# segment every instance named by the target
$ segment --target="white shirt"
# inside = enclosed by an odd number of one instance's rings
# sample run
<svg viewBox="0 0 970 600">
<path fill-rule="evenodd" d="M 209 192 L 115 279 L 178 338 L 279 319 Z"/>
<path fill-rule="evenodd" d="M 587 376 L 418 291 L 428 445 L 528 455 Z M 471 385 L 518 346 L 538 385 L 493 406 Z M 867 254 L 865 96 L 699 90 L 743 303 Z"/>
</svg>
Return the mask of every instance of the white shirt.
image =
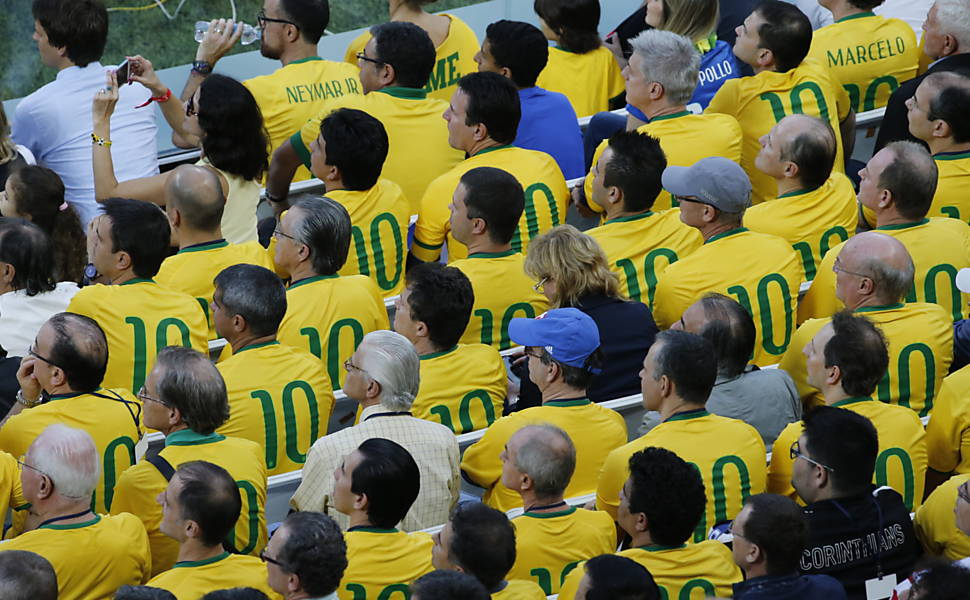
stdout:
<svg viewBox="0 0 970 600">
<path fill-rule="evenodd" d="M 105 86 L 105 68 L 97 61 L 85 67 L 72 66 L 60 71 L 55 79 L 26 97 L 17 105 L 12 126 L 12 137 L 16 143 L 27 147 L 37 159 L 37 164 L 50 168 L 60 176 L 65 186 L 66 200 L 76 209 L 84 227 L 99 212 L 95 198 L 92 159 L 92 101 L 97 91 Z M 138 84 L 121 86 L 119 101 L 111 118 L 111 149 L 116 178 L 121 181 L 150 176 L 158 173 L 155 112 L 151 105 L 135 110 L 135 106 L 144 103 L 151 95 L 148 89 Z"/>
<path fill-rule="evenodd" d="M 798 7 L 810 20 L 813 30 L 816 30 L 833 23 L 833 17 L 831 12 L 819 4 L 817 0 L 784 0 Z"/>
<path fill-rule="evenodd" d="M 928 14 L 929 9 L 933 6 L 934 0 L 886 0 L 883 4 L 877 7 L 873 10 L 876 14 L 889 18 L 897 18 L 903 20 L 913 28 L 919 40 L 922 36 L 922 26 Z"/>
<path fill-rule="evenodd" d="M 65 311 L 72 298 L 80 290 L 74 282 L 59 282 L 53 291 L 27 297 L 25 289 L 0 294 L 0 344 L 7 352 L 8 356 L 26 356 L 28 348 L 32 345 L 41 326 L 54 314 Z"/>
</svg>

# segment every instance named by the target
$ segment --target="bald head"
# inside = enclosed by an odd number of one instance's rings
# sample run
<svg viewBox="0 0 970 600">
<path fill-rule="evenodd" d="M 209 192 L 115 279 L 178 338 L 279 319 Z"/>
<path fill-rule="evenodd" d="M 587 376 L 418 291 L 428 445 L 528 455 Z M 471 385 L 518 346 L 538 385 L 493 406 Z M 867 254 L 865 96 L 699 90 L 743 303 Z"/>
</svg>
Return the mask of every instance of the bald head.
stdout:
<svg viewBox="0 0 970 600">
<path fill-rule="evenodd" d="M 576 457 L 576 449 L 571 439 L 565 431 L 552 425 L 531 425 L 523 428 L 516 432 L 509 442 L 510 449 L 514 455 L 514 462 L 516 469 L 530 477 L 533 481 L 535 492 L 538 498 L 551 498 L 561 496 L 567 487 L 575 469 Z"/>
<path fill-rule="evenodd" d="M 864 274 L 872 279 L 874 283 L 872 294 L 879 304 L 884 305 L 900 302 L 913 285 L 915 267 L 911 257 L 905 246 L 895 238 L 879 232 L 867 232 L 856 235 L 848 240 L 839 255 L 840 267 L 845 270 Z"/>
<path fill-rule="evenodd" d="M 193 165 L 183 165 L 176 168 L 168 179 L 167 192 L 169 207 L 179 213 L 178 226 L 196 231 L 215 232 L 219 230 L 226 201 L 219 178 L 212 169 Z"/>
<path fill-rule="evenodd" d="M 794 162 L 798 167 L 798 177 L 805 188 L 814 189 L 822 185 L 831 175 L 837 151 L 837 144 L 835 134 L 828 122 L 808 115 L 795 114 L 783 118 L 775 127 L 778 131 L 781 144 L 781 160 Z"/>
</svg>

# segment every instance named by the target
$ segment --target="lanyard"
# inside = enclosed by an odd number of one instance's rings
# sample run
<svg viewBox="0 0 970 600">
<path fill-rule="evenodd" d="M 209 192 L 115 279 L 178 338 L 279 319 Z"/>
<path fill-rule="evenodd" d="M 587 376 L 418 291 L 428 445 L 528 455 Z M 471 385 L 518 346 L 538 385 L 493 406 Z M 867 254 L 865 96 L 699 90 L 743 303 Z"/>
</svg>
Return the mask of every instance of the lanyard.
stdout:
<svg viewBox="0 0 970 600">
<path fill-rule="evenodd" d="M 68 515 L 57 517 L 52 518 L 47 520 L 43 522 L 37 527 L 38 529 L 50 524 L 57 522 L 71 519 L 83 516 L 91 512 L 88 508 L 86 510 L 76 513 Z"/>
<path fill-rule="evenodd" d="M 556 503 L 546 505 L 536 506 L 534 505 L 529 507 L 524 510 L 525 513 L 556 508 L 562 506 L 567 506 L 567 504 L 564 500 Z"/>
</svg>

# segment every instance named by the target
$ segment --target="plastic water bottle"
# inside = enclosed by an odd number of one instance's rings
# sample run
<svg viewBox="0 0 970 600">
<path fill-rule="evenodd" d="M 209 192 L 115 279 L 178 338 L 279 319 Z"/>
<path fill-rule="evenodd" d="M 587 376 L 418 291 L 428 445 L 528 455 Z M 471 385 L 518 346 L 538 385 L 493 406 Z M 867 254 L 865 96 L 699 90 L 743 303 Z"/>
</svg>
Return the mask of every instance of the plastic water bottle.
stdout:
<svg viewBox="0 0 970 600">
<path fill-rule="evenodd" d="M 248 45 L 261 40 L 261 29 L 257 28 L 245 23 L 240 22 L 235 25 L 235 27 L 241 26 L 243 32 L 240 41 L 242 45 Z M 201 43 L 205 34 L 209 28 L 211 22 L 205 21 L 197 21 L 195 24 L 195 33 L 194 38 L 196 42 Z"/>
</svg>

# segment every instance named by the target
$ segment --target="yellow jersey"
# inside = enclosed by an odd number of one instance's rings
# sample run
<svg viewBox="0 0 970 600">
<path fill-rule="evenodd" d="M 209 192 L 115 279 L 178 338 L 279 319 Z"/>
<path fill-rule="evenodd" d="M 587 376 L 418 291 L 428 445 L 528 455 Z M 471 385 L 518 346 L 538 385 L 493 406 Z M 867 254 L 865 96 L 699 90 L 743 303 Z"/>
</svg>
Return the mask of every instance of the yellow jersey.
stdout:
<svg viewBox="0 0 970 600">
<path fill-rule="evenodd" d="M 506 580 L 504 588 L 489 595 L 492 600 L 544 600 L 547 596 L 542 589 L 538 585 L 531 581 L 521 580 Z"/>
<path fill-rule="evenodd" d="M 226 437 L 216 433 L 204 435 L 185 429 L 170 433 L 165 440 L 165 447 L 158 453 L 175 469 L 184 462 L 199 460 L 209 461 L 226 469 L 236 482 L 242 499 L 242 509 L 234 531 L 226 540 L 242 554 L 258 555 L 268 539 L 264 513 L 267 491 L 266 467 L 263 450 L 253 441 Z M 162 519 L 162 508 L 156 498 L 167 486 L 168 482 L 156 466 L 143 459 L 122 473 L 117 484 L 111 510 L 112 515 L 127 512 L 136 515 L 143 523 L 151 544 L 152 576 L 172 567 L 176 561 L 179 544 L 159 530 Z"/>
<path fill-rule="evenodd" d="M 59 600 L 111 600 L 118 588 L 124 585 L 142 585 L 148 580 L 152 559 L 145 530 L 138 518 L 130 514 L 122 514 L 111 516 L 96 514 L 90 520 L 74 524 L 43 523 L 39 528 L 22 534 L 17 537 L 0 543 L 0 551 L 17 550 L 34 552 L 48 560 L 56 573 Z"/>
<path fill-rule="evenodd" d="M 688 167 L 709 156 L 722 156 L 740 164 L 742 153 L 742 137 L 741 126 L 733 116 L 717 113 L 705 113 L 697 115 L 685 110 L 677 113 L 656 117 L 638 128 L 637 132 L 657 138 L 666 157 L 668 166 Z M 679 205 L 666 190 L 662 190 L 651 207 L 655 211 L 663 211 Z M 591 200 L 594 175 L 591 169 L 584 182 L 584 188 L 587 204 L 594 212 L 602 212 L 603 208 Z M 603 140 L 596 149 L 591 164 L 596 166 L 609 141 Z"/>
<path fill-rule="evenodd" d="M 890 95 L 900 84 L 913 78 L 916 74 L 918 60 L 921 53 L 913 29 L 905 22 L 899 19 L 878 16 L 871 12 L 862 12 L 838 20 L 813 32 L 812 42 L 808 57 L 826 65 L 848 94 L 852 107 L 856 112 L 867 111 L 886 106 Z"/>
<path fill-rule="evenodd" d="M 451 20 L 447 37 L 436 49 L 436 62 L 424 91 L 432 98 L 448 102 L 457 88 L 457 82 L 464 75 L 478 71 L 474 58 L 480 48 L 477 37 L 471 28 L 455 15 L 447 13 L 439 13 Z M 369 31 L 365 31 L 351 42 L 345 53 L 345 61 L 354 65 L 358 62 L 356 55 L 363 50 L 372 37 Z"/>
<path fill-rule="evenodd" d="M 155 361 L 158 351 L 169 345 L 179 345 L 191 348 L 208 355 L 207 339 L 208 327 L 206 316 L 198 302 L 189 295 L 162 287 L 150 279 L 133 279 L 118 285 L 94 285 L 83 288 L 74 296 L 68 306 L 67 311 L 87 316 L 97 321 L 106 334 L 109 356 L 106 374 L 101 384 L 107 388 L 126 388 L 136 392 L 140 390 Z"/>
<path fill-rule="evenodd" d="M 448 142 L 447 122 L 442 117 L 449 103 L 427 97 L 423 89 L 388 87 L 365 95 L 345 99 L 336 106 L 362 110 L 380 121 L 384 125 L 388 138 L 389 150 L 381 176 L 399 185 L 409 202 L 409 215 L 418 213 L 418 205 L 429 183 L 464 160 L 464 153 L 451 147 Z M 321 121 L 333 110 L 329 109 L 305 123 L 301 129 L 291 137 L 291 144 L 306 167 L 310 167 L 310 144 L 319 137 Z"/>
<path fill-rule="evenodd" d="M 525 253 L 531 240 L 565 221 L 570 196 L 562 173 L 554 159 L 545 153 L 506 145 L 484 149 L 431 182 L 422 198 L 414 231 L 414 241 L 411 251 L 419 259 L 426 262 L 437 261 L 443 245 L 447 242 L 448 262 L 468 257 L 467 247 L 454 238 L 450 230 L 450 205 L 455 190 L 462 176 L 471 169 L 485 166 L 503 169 L 516 177 L 526 193 L 524 209 L 511 243 L 514 250 Z"/>
<path fill-rule="evenodd" d="M 173 594 L 177 600 L 197 600 L 210 591 L 242 587 L 254 588 L 275 599 L 282 598 L 269 587 L 267 567 L 258 557 L 229 554 L 225 551 L 213 557 L 197 561 L 178 561 L 168 570 L 151 579 L 146 585 L 150 587 L 165 589 Z"/>
<path fill-rule="evenodd" d="M 420 385 L 418 394 L 411 407 L 411 412 L 415 417 L 438 422 L 459 434 L 486 428 L 502 415 L 507 394 L 507 375 L 504 363 L 495 347 L 475 343 L 470 344 L 459 344 L 449 350 L 420 356 Z M 455 373 L 461 373 L 460 380 L 456 380 Z"/>
<path fill-rule="evenodd" d="M 222 239 L 210 242 L 188 246 L 179 250 L 176 254 L 165 259 L 154 279 L 162 287 L 190 295 L 197 300 L 204 310 L 208 325 L 208 339 L 213 340 L 219 337 L 215 331 L 211 308 L 214 292 L 214 279 L 225 268 L 239 264 L 250 264 L 274 270 L 272 258 L 258 242 L 254 241 L 237 244 L 231 244 Z"/>
<path fill-rule="evenodd" d="M 868 397 L 855 397 L 836 402 L 832 406 L 843 408 L 864 416 L 873 424 L 878 434 L 878 452 L 873 479 L 873 483 L 878 486 L 890 486 L 902 496 L 907 508 L 911 511 L 922 503 L 927 462 L 926 436 L 921 422 L 913 411 L 881 402 Z M 789 449 L 804 431 L 804 424 L 800 421 L 788 424 L 773 444 L 768 476 L 768 492 L 784 495 L 800 501 L 791 482 L 793 465 Z"/>
<path fill-rule="evenodd" d="M 914 286 L 905 298 L 906 302 L 927 302 L 940 304 L 955 321 L 968 315 L 966 305 L 970 295 L 962 294 L 956 286 L 955 279 L 957 273 L 961 268 L 970 267 L 970 226 L 955 219 L 943 218 L 930 218 L 906 224 L 879 226 L 875 230 L 898 239 L 907 249 L 915 265 Z M 845 307 L 835 295 L 836 276 L 833 267 L 836 259 L 844 244 L 838 244 L 823 257 L 811 286 L 799 303 L 798 316 L 799 323 L 811 318 L 829 317 Z"/>
<path fill-rule="evenodd" d="M 110 390 L 100 388 L 90 393 L 53 394 L 49 402 L 23 411 L 9 418 L 0 430 L 0 449 L 17 457 L 25 455 L 31 443 L 51 424 L 61 424 L 86 431 L 92 437 L 101 460 L 101 476 L 92 498 L 92 509 L 99 513 L 106 513 L 111 506 L 115 486 L 121 473 L 136 462 L 136 445 L 145 432 L 141 420 L 142 403 L 125 389 Z"/>
<path fill-rule="evenodd" d="M 755 75 L 726 80 L 708 105 L 707 112 L 728 114 L 736 117 L 743 132 L 741 165 L 750 177 L 752 185 L 752 203 L 756 204 L 775 197 L 777 188 L 773 178 L 757 169 L 754 161 L 761 149 L 760 138 L 769 132 L 775 123 L 790 114 L 807 114 L 829 122 L 836 134 L 837 150 L 833 171 L 844 172 L 843 144 L 839 132 L 839 123 L 847 117 L 851 107 L 848 94 L 823 64 L 807 58 L 797 67 L 786 72 L 764 71 Z"/>
<path fill-rule="evenodd" d="M 740 569 L 734 563 L 731 552 L 724 544 L 716 541 L 704 541 L 696 544 L 673 546 L 653 545 L 627 549 L 616 553 L 642 565 L 649 571 L 660 590 L 660 598 L 687 600 L 700 600 L 711 597 L 731 598 L 733 592 L 732 585 L 743 580 Z M 559 595 L 560 600 L 582 600 L 575 596 L 580 581 L 584 573 L 584 569 L 581 565 L 568 576 Z"/>
<path fill-rule="evenodd" d="M 741 509 L 747 496 L 764 492 L 766 483 L 765 446 L 757 430 L 742 421 L 711 414 L 702 408 L 674 414 L 646 434 L 613 451 L 604 462 L 596 490 L 597 509 L 607 511 L 615 520 L 619 503 L 619 493 L 629 476 L 629 459 L 633 454 L 650 446 L 666 448 L 697 467 L 702 477 L 707 495 L 707 504 L 705 514 L 696 527 L 693 540 L 699 542 L 706 539 L 708 530 L 715 525 L 733 519 Z"/>
<path fill-rule="evenodd" d="M 947 315 L 938 305 L 922 303 L 899 304 L 884 306 L 872 306 L 855 309 L 855 313 L 869 319 L 882 331 L 888 343 L 889 365 L 886 374 L 879 383 L 873 397 L 883 402 L 907 407 L 923 416 L 929 414 L 933 407 L 933 401 L 949 368 L 953 354 L 953 339 L 952 324 Z M 790 346 L 778 366 L 789 374 L 794 382 L 804 405 L 817 405 L 823 403 L 819 391 L 808 385 L 805 355 L 801 352 L 831 318 L 807 320 L 797 329 Z"/>
<path fill-rule="evenodd" d="M 856 231 L 858 219 L 856 195 L 850 180 L 841 173 L 833 173 L 831 177 L 819 187 L 812 190 L 802 190 L 786 193 L 777 198 L 752 207 L 746 211 L 743 220 L 745 226 L 754 231 L 775 235 L 784 239 L 799 253 L 807 281 L 814 279 L 817 266 L 831 247 L 847 240 Z"/>
<path fill-rule="evenodd" d="M 8 508 L 19 512 L 29 507 L 29 504 L 23 495 L 19 464 L 14 456 L 4 451 L 0 451 L 0 514 L 7 515 Z"/>
<path fill-rule="evenodd" d="M 327 108 L 334 100 L 342 97 L 362 94 L 358 67 L 339 62 L 325 60 L 317 56 L 313 56 L 291 62 L 270 74 L 252 78 L 243 82 L 253 95 L 260 109 L 270 142 L 270 156 L 293 132 L 298 130 L 306 121 Z M 307 169 L 300 168 L 296 174 L 294 181 L 309 179 L 311 175 Z"/>
<path fill-rule="evenodd" d="M 486 489 L 483 500 L 488 505 L 503 511 L 522 506 L 521 496 L 501 484 L 502 463 L 499 456 L 514 433 L 526 425 L 547 423 L 555 425 L 566 431 L 577 449 L 576 469 L 564 495 L 569 498 L 592 493 L 596 488 L 596 479 L 604 460 L 610 452 L 627 442 L 626 422 L 619 413 L 591 402 L 585 398 L 546 401 L 541 406 L 533 407 L 504 416 L 491 425 L 480 440 L 465 450 L 460 466 L 467 479 L 474 484 Z"/>
<path fill-rule="evenodd" d="M 290 284 L 287 290 L 287 310 L 278 332 L 278 340 L 283 344 L 307 351 L 322 360 L 333 389 L 340 389 L 346 374 L 342 371 L 342 363 L 352 355 L 363 338 L 370 331 L 389 329 L 389 319 L 377 285 L 370 278 L 360 275 L 343 277 L 331 275 L 306 278 Z"/>
<path fill-rule="evenodd" d="M 649 211 L 635 215 L 607 220 L 600 226 L 585 232 L 597 242 L 606 254 L 610 269 L 619 278 L 621 294 L 635 301 L 653 305 L 659 279 L 669 265 L 690 254 L 703 245 L 703 238 L 697 229 L 685 225 L 680 221 L 679 208 L 659 213 Z"/>
<path fill-rule="evenodd" d="M 948 217 L 958 219 L 970 223 L 970 151 L 964 152 L 943 152 L 933 155 L 938 171 L 938 179 L 937 186 L 933 201 L 927 216 L 932 217 Z"/>
<path fill-rule="evenodd" d="M 329 379 L 324 372 L 320 361 L 308 353 L 273 341 L 244 347 L 217 365 L 226 383 L 230 408 L 230 418 L 216 431 L 226 436 L 251 440 L 264 449 L 267 472 L 270 476 L 301 469 L 306 459 L 309 448 L 318 438 L 327 433 L 327 425 L 335 403 Z"/>
<path fill-rule="evenodd" d="M 800 284 L 804 277 L 801 261 L 788 242 L 776 236 L 754 232 L 742 227 L 713 236 L 690 255 L 667 267 L 656 289 L 652 313 L 659 327 L 668 328 L 696 301 L 708 292 L 718 292 L 734 298 L 752 315 L 756 330 L 756 341 L 753 362 L 761 367 L 778 362 L 788 347 L 795 328 L 795 314 Z"/>
<path fill-rule="evenodd" d="M 625 84 L 620 67 L 611 51 L 603 46 L 582 54 L 564 50 L 556 45 L 549 47 L 548 62 L 536 81 L 536 86 L 547 90 L 564 94 L 569 100 L 578 118 L 609 110 L 609 101 L 625 92 Z"/>
<path fill-rule="evenodd" d="M 337 273 L 342 276 L 359 274 L 368 276 L 377 284 L 384 298 L 399 295 L 404 285 L 404 269 L 407 250 L 406 245 L 410 213 L 410 206 L 400 187 L 394 182 L 381 179 L 370 190 L 360 191 L 341 190 L 328 192 L 325 196 L 337 202 L 347 209 L 352 222 L 351 237 L 352 242 L 347 262 Z"/>
<path fill-rule="evenodd" d="M 607 512 L 571 507 L 556 512 L 540 513 L 526 512 L 512 520 L 515 529 L 516 547 L 516 562 L 507 575 L 509 579 L 532 580 L 540 586 L 545 596 L 557 594 L 567 575 L 582 561 L 603 554 L 613 553 L 616 549 L 616 528 L 613 520 Z"/>
<path fill-rule="evenodd" d="M 533 318 L 549 309 L 548 299 L 534 289 L 535 283 L 524 271 L 525 256 L 514 250 L 496 253 L 475 253 L 464 259 L 453 261 L 452 266 L 461 270 L 470 280 L 474 296 L 472 315 L 460 341 L 464 343 L 479 343 L 497 346 L 501 351 L 513 346 L 508 333 L 510 319 L 518 317 Z"/>
<path fill-rule="evenodd" d="M 934 402 L 933 415 L 926 427 L 926 438 L 929 457 L 928 466 L 934 470 L 943 473 L 970 473 L 970 366 L 966 366 L 946 377 Z"/>
<path fill-rule="evenodd" d="M 409 584 L 423 575 L 434 570 L 431 561 L 433 542 L 431 536 L 424 532 L 405 533 L 399 530 L 357 526 L 348 529 L 344 535 L 347 549 L 346 553 L 348 564 L 336 592 L 339 600 L 373 600 L 391 598 L 396 592 L 405 598 L 410 597 Z"/>
<path fill-rule="evenodd" d="M 927 554 L 944 558 L 949 561 L 956 561 L 970 556 L 970 537 L 957 528 L 954 511 L 958 488 L 970 478 L 970 474 L 957 474 L 936 488 L 917 511 L 914 520 L 914 527 L 916 534 Z"/>
</svg>

